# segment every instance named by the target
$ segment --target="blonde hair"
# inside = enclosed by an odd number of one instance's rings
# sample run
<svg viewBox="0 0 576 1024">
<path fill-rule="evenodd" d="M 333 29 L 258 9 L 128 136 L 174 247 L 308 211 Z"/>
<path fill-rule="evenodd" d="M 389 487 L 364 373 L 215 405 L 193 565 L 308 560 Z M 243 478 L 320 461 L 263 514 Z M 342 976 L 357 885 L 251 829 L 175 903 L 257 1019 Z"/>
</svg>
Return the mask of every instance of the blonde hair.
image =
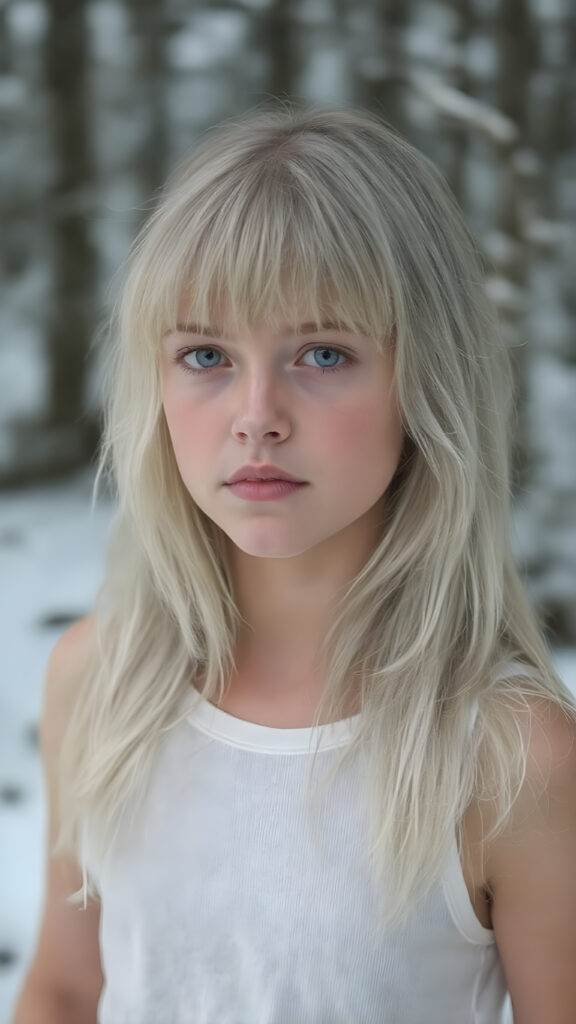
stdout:
<svg viewBox="0 0 576 1024">
<path fill-rule="evenodd" d="M 339 720 L 351 694 L 361 694 L 360 729 L 336 768 L 360 748 L 368 769 L 373 825 L 370 859 L 377 885 L 393 871 L 394 883 L 379 904 L 383 921 L 401 921 L 440 876 L 451 841 L 472 798 L 490 801 L 496 810 L 495 835 L 506 819 L 524 777 L 527 751 L 517 716 L 533 696 L 548 698 L 575 716 L 573 697 L 556 673 L 512 558 L 509 444 L 513 421 L 512 365 L 483 286 L 483 265 L 453 197 L 433 164 L 375 116 L 363 111 L 279 104 L 257 108 L 206 133 L 167 186 L 132 251 L 107 354 L 108 395 L 99 474 L 112 470 L 119 505 L 97 605 L 98 655 L 70 719 L 61 757 L 62 825 L 57 849 L 73 850 L 84 868 L 84 898 L 88 886 L 84 841 L 87 821 L 105 853 L 128 801 L 141 806 L 157 744 L 182 716 L 180 700 L 202 674 L 204 697 L 219 702 L 235 665 L 236 636 L 243 621 L 233 595 L 222 532 L 195 504 L 180 478 L 163 414 L 159 381 L 160 338 L 176 324 L 178 304 L 186 294 L 193 319 L 210 325 L 225 308 L 235 324 L 275 323 L 306 307 L 318 324 L 328 317 L 370 336 L 380 351 L 391 345 L 405 440 L 400 465 L 387 493 L 386 522 L 379 542 L 343 596 L 322 648 L 329 670 L 314 724 Z M 470 732 L 471 709 L 478 709 L 474 729 Z"/>
</svg>

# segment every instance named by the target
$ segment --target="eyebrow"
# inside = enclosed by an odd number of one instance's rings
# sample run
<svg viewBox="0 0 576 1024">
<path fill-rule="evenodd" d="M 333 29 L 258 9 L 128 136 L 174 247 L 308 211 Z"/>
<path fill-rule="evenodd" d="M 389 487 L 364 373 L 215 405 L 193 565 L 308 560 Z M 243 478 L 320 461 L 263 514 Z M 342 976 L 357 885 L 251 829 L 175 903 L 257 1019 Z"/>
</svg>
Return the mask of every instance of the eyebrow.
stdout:
<svg viewBox="0 0 576 1024">
<path fill-rule="evenodd" d="M 219 329 L 192 323 L 189 324 L 177 323 L 176 328 L 177 333 L 192 334 L 204 337 L 215 337 L 220 338 L 224 336 L 223 330 Z M 298 326 L 295 332 L 298 335 L 318 333 L 321 331 L 331 331 L 329 330 L 344 331 L 348 330 L 343 324 L 339 324 L 335 322 L 328 321 L 320 324 L 319 326 L 314 323 L 305 323 Z"/>
</svg>

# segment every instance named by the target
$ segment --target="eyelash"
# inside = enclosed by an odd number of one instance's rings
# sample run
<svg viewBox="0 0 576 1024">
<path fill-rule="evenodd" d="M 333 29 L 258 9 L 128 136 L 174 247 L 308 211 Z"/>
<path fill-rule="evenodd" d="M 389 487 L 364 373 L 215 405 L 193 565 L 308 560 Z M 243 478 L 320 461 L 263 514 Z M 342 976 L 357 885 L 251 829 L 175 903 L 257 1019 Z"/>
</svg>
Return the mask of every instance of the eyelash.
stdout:
<svg viewBox="0 0 576 1024">
<path fill-rule="evenodd" d="M 177 353 L 174 360 L 178 366 L 186 372 L 200 375 L 211 372 L 216 369 L 221 369 L 221 366 L 197 368 L 189 366 L 185 361 L 185 357 L 192 353 L 200 351 L 214 351 L 222 354 L 219 349 L 212 346 L 199 346 L 197 347 L 188 348 Z M 307 354 L 307 352 L 321 350 L 335 352 L 345 358 L 346 362 L 332 367 L 317 367 L 322 373 L 331 372 L 336 372 L 346 368 L 354 361 L 345 352 L 339 349 L 324 345 L 317 345 L 306 350 L 303 355 Z"/>
</svg>

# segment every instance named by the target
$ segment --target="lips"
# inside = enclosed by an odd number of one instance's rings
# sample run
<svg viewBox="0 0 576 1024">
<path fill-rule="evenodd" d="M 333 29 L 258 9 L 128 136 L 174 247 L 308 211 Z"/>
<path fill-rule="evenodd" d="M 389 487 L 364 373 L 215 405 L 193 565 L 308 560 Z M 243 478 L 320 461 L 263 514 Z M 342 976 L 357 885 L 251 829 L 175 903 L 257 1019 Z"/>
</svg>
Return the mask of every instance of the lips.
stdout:
<svg viewBox="0 0 576 1024">
<path fill-rule="evenodd" d="M 244 481 L 247 482 L 262 482 L 278 480 L 287 481 L 293 483 L 305 483 L 285 471 L 276 466 L 244 466 L 234 473 L 226 482 L 228 485 Z"/>
</svg>

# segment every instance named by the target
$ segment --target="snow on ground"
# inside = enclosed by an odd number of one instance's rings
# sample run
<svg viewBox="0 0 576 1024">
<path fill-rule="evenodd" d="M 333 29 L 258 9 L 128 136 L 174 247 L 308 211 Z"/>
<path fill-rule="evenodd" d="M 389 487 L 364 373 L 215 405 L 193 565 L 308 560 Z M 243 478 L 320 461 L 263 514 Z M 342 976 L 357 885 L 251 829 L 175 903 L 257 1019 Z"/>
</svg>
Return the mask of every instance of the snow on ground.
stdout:
<svg viewBox="0 0 576 1024">
<path fill-rule="evenodd" d="M 0 649 L 2 653 L 0 684 L 0 1024 L 8 1024 L 13 1001 L 35 941 L 43 891 L 44 793 L 36 736 L 45 665 L 50 651 L 68 623 L 89 611 L 99 582 L 103 552 L 112 508 L 103 500 L 91 511 L 92 472 L 87 472 L 63 483 L 0 494 Z"/>
<path fill-rule="evenodd" d="M 43 896 L 45 813 L 43 787 L 36 735 L 45 665 L 54 643 L 69 623 L 89 611 L 99 582 L 104 548 L 112 510 L 110 502 L 104 498 L 91 510 L 92 471 L 86 471 L 65 482 L 0 494 L 0 648 L 2 655 L 2 674 L 0 678 L 0 1024 L 9 1024 L 13 1003 L 35 944 Z M 554 651 L 554 656 L 559 673 L 576 694 L 576 651 Z"/>
</svg>

